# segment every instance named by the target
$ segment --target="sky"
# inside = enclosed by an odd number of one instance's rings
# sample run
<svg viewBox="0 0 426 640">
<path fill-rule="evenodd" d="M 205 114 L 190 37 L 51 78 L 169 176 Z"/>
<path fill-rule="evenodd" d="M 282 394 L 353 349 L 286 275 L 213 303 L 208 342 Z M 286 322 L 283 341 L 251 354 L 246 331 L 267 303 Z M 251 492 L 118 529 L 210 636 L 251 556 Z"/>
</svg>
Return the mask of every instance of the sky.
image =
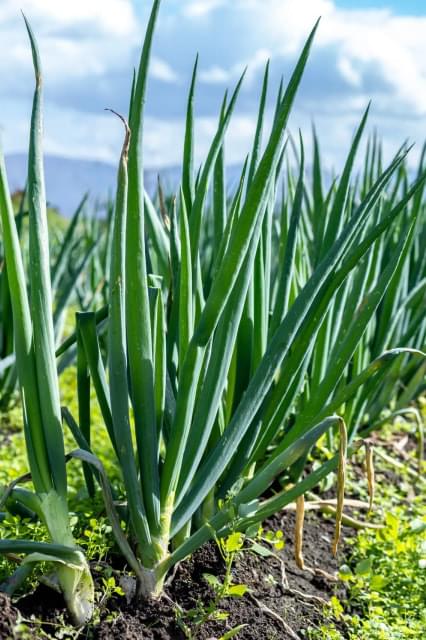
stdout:
<svg viewBox="0 0 426 640">
<path fill-rule="evenodd" d="M 383 141 L 385 153 L 389 155 L 408 139 L 416 144 L 411 161 L 413 165 L 426 134 L 426 0 L 163 0 L 156 32 L 148 86 L 145 132 L 145 165 L 153 168 L 178 165 L 181 161 L 186 97 L 196 52 L 200 55 L 196 102 L 196 160 L 200 163 L 205 157 L 214 134 L 224 90 L 233 88 L 245 66 L 249 67 L 227 138 L 226 155 L 228 163 L 240 163 L 249 149 L 255 125 L 258 101 L 266 60 L 271 59 L 271 79 L 268 111 L 270 120 L 281 75 L 287 81 L 309 31 L 320 15 L 321 21 L 290 121 L 291 131 L 303 130 L 308 148 L 312 123 L 316 126 L 325 163 L 339 171 L 355 128 L 370 99 L 369 131 L 376 129 Z M 121 125 L 105 110 L 105 106 L 126 114 L 133 67 L 137 64 L 151 2 L 145 0 L 0 0 L 0 131 L 5 154 L 27 150 L 33 83 L 30 50 L 20 10 L 24 11 L 37 36 L 43 64 L 45 93 L 45 121 L 44 148 L 47 153 L 69 157 L 95 159 L 117 164 L 122 137 Z"/>
</svg>

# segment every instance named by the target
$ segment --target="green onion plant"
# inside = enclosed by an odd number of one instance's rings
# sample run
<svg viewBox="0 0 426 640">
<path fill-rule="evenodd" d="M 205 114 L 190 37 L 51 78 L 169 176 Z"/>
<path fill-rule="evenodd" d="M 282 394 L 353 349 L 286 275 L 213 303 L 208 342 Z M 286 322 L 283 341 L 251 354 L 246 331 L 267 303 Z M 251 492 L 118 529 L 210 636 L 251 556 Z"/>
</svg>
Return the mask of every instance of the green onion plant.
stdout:
<svg viewBox="0 0 426 640">
<path fill-rule="evenodd" d="M 62 430 L 58 377 L 56 369 L 51 282 L 42 154 L 42 79 L 38 49 L 30 27 L 26 21 L 32 51 L 36 81 L 31 123 L 28 177 L 29 234 L 29 295 L 17 228 L 8 187 L 4 159 L 0 159 L 0 210 L 10 298 L 13 314 L 13 330 L 17 370 L 23 410 L 25 435 L 29 465 L 34 492 L 13 485 L 2 495 L 1 502 L 13 499 L 25 506 L 29 513 L 36 514 L 46 526 L 51 542 L 45 543 L 29 540 L 0 540 L 0 553 L 25 554 L 17 576 L 23 579 L 36 563 L 45 562 L 54 567 L 53 578 L 63 594 L 75 624 L 81 625 L 91 617 L 94 604 L 94 587 L 87 562 L 82 552 L 75 544 L 71 531 L 67 503 L 67 486 L 66 463 Z"/>
</svg>

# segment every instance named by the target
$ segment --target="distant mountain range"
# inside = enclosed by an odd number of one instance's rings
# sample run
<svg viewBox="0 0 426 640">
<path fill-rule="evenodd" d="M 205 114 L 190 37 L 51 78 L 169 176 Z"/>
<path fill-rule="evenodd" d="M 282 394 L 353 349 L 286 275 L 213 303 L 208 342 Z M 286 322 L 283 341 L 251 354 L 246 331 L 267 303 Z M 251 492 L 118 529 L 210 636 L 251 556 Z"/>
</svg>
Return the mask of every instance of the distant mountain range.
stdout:
<svg viewBox="0 0 426 640">
<path fill-rule="evenodd" d="M 94 206 L 99 206 L 100 210 L 108 197 L 115 195 L 117 167 L 107 163 L 93 160 L 66 158 L 47 154 L 44 159 L 46 186 L 46 194 L 49 205 L 58 209 L 63 216 L 70 217 L 87 191 L 90 195 L 90 203 Z M 180 182 L 181 170 L 178 166 L 158 169 L 146 169 L 145 174 L 145 186 L 150 195 L 154 194 L 157 188 L 158 175 L 160 175 L 162 185 L 165 192 L 176 191 Z M 11 192 L 23 189 L 27 175 L 27 156 L 23 153 L 17 153 L 6 156 L 6 165 Z M 228 185 L 232 188 L 236 184 L 242 168 L 236 165 L 227 168 Z"/>
<path fill-rule="evenodd" d="M 70 217 L 75 210 L 84 194 L 89 192 L 92 205 L 99 204 L 101 208 L 108 196 L 115 194 L 117 168 L 110 164 L 98 161 L 90 160 L 65 158 L 59 156 L 45 155 L 45 164 L 46 194 L 49 205 L 56 208 L 64 215 Z M 25 185 L 27 173 L 27 156 L 23 153 L 17 153 L 6 156 L 6 165 L 11 192 L 22 189 Z M 158 175 L 160 174 L 162 183 L 165 190 L 176 189 L 180 179 L 180 170 L 177 166 L 159 170 L 146 170 L 145 175 L 145 184 L 149 193 L 153 194 L 157 186 Z"/>
</svg>

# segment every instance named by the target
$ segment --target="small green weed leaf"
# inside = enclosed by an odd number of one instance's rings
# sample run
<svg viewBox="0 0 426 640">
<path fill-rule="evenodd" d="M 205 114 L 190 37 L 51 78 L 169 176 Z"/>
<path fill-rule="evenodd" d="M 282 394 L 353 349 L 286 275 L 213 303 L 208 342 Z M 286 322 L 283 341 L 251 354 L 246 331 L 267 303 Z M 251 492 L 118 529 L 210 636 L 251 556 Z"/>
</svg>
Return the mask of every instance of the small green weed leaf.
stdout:
<svg viewBox="0 0 426 640">
<path fill-rule="evenodd" d="M 218 577 L 212 574 L 207 573 L 203 573 L 203 577 L 209 585 L 213 587 L 214 589 L 222 587 L 222 584 Z"/>
<path fill-rule="evenodd" d="M 251 548 L 251 551 L 263 557 L 269 557 L 273 555 L 274 555 L 273 552 L 266 547 L 258 543 L 254 543 Z"/>
<path fill-rule="evenodd" d="M 240 597 L 244 596 L 248 589 L 247 585 L 242 584 L 239 584 L 235 585 L 231 585 L 228 589 L 228 595 L 233 596 Z"/>
<path fill-rule="evenodd" d="M 385 521 L 387 526 L 386 533 L 386 537 L 393 539 L 396 539 L 398 536 L 400 522 L 398 518 L 394 515 L 388 511 L 385 516 Z"/>
<path fill-rule="evenodd" d="M 389 582 L 389 581 L 385 576 L 381 575 L 373 575 L 370 581 L 370 588 L 374 591 L 381 591 Z"/>
<path fill-rule="evenodd" d="M 283 538 L 283 531 L 279 530 L 275 532 L 271 531 L 268 531 L 265 535 L 265 540 L 270 544 L 274 546 L 276 550 L 281 550 L 285 547 L 285 542 Z"/>
<path fill-rule="evenodd" d="M 238 532 L 234 532 L 226 540 L 224 546 L 226 552 L 231 553 L 238 551 L 242 548 L 244 542 L 244 538 L 242 534 Z"/>
<path fill-rule="evenodd" d="M 229 617 L 229 613 L 224 611 L 216 611 L 213 616 L 214 618 L 214 619 L 223 621 L 228 619 L 227 618 Z"/>
<path fill-rule="evenodd" d="M 260 528 L 257 524 L 251 526 L 247 528 L 245 533 L 248 538 L 255 538 L 260 535 L 261 535 L 262 530 L 261 526 Z"/>
<path fill-rule="evenodd" d="M 372 567 L 372 563 L 371 558 L 366 558 L 357 563 L 355 570 L 356 575 L 361 576 L 370 574 Z"/>
<path fill-rule="evenodd" d="M 219 640 L 229 640 L 237 635 L 243 628 L 247 626 L 246 624 L 242 624 L 235 627 L 227 632 L 223 635 L 221 636 Z"/>
<path fill-rule="evenodd" d="M 339 578 L 344 581 L 350 579 L 353 575 L 351 568 L 346 564 L 343 564 L 339 569 Z"/>
<path fill-rule="evenodd" d="M 332 596 L 330 600 L 330 607 L 334 618 L 339 619 L 343 613 L 344 609 L 338 598 L 336 596 Z"/>
</svg>

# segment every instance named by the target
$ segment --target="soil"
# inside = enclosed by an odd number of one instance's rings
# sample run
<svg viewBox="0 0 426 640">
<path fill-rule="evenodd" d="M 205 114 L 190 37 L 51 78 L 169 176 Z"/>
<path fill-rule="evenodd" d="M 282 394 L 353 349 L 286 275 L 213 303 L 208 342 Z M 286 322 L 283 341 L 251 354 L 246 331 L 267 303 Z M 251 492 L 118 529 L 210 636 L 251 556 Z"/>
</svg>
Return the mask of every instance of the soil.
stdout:
<svg viewBox="0 0 426 640">
<path fill-rule="evenodd" d="M 250 590 L 242 597 L 225 598 L 220 602 L 219 610 L 228 614 L 226 620 L 211 620 L 197 628 L 185 613 L 196 608 L 198 601 L 207 607 L 215 595 L 202 574 L 209 573 L 223 579 L 225 570 L 223 561 L 214 542 L 207 544 L 187 560 L 179 565 L 170 585 L 166 587 L 166 597 L 156 602 L 132 602 L 128 605 L 124 596 L 114 596 L 105 604 L 98 621 L 83 631 L 79 637 L 100 640 L 112 640 L 118 638 L 122 640 L 179 640 L 187 637 L 177 620 L 176 611 L 177 606 L 183 610 L 183 622 L 189 626 L 195 640 L 216 640 L 238 625 L 245 625 L 235 636 L 241 640 L 268 640 L 301 638 L 305 629 L 321 624 L 323 603 L 335 593 L 340 599 L 345 597 L 344 587 L 330 578 L 344 559 L 333 557 L 330 550 L 335 525 L 315 513 L 307 512 L 305 519 L 303 553 L 308 570 L 300 571 L 294 560 L 294 512 L 285 512 L 282 517 L 276 516 L 264 524 L 265 529 L 284 531 L 285 548 L 275 554 L 279 557 L 262 557 L 251 551 L 240 554 L 233 563 L 233 583 L 246 585 Z M 25 620 L 43 620 L 43 623 L 25 623 L 31 628 L 30 635 L 26 632 L 25 639 L 43 637 L 42 630 L 51 634 L 58 622 L 62 628 L 60 638 L 72 638 L 63 631 L 67 621 L 61 596 L 41 585 L 35 592 L 20 599 L 12 605 L 7 597 L 0 596 L 0 639 L 19 638 L 12 630 L 18 616 Z M 328 579 L 321 571 L 331 575 Z"/>
<path fill-rule="evenodd" d="M 214 598 L 214 592 L 202 575 L 208 573 L 223 579 L 226 568 L 215 543 L 207 544 L 178 566 L 163 598 L 156 602 L 136 601 L 127 602 L 124 596 L 113 596 L 101 605 L 98 619 L 78 634 L 78 638 L 90 640 L 170 640 L 181 640 L 190 637 L 194 640 L 218 640 L 237 626 L 244 625 L 235 637 L 241 640 L 303 640 L 309 627 L 318 627 L 323 620 L 323 604 L 334 595 L 345 602 L 345 585 L 331 579 L 340 565 L 349 560 L 350 546 L 345 547 L 344 539 L 354 536 L 354 530 L 343 527 L 341 544 L 337 559 L 332 556 L 331 543 L 334 532 L 334 522 L 315 512 L 306 512 L 303 539 L 303 555 L 307 569 L 302 571 L 298 568 L 294 559 L 294 534 L 295 514 L 291 511 L 285 511 L 264 522 L 264 530 L 283 531 L 285 544 L 284 549 L 275 553 L 276 557 L 263 557 L 249 550 L 236 557 L 232 572 L 234 584 L 245 584 L 250 590 L 242 597 L 225 598 L 219 603 L 218 610 L 227 615 L 226 619 L 209 621 L 197 626 L 188 612 L 194 611 L 201 602 L 205 610 Z M 61 596 L 41 584 L 34 593 L 27 595 L 12 603 L 5 595 L 0 593 L 0 639 L 27 640 L 44 637 L 76 638 L 75 631 L 66 631 L 69 623 Z M 376 475 L 378 481 L 398 482 L 397 470 L 381 469 Z M 359 460 L 352 459 L 351 466 L 354 477 L 365 478 L 365 470 Z M 117 583 L 123 571 L 122 558 L 110 557 Z M 13 629 L 21 619 L 26 625 L 25 635 L 13 634 Z M 95 582 L 100 582 L 102 574 L 97 566 L 92 565 Z M 335 487 L 321 493 L 322 498 L 335 497 Z M 347 637 L 347 630 L 336 621 L 336 625 L 343 637 Z M 416 446 L 416 439 L 410 435 L 406 448 Z M 176 612 L 178 608 L 182 611 L 180 625 Z M 185 635 L 184 625 L 190 629 L 192 636 Z M 103 586 L 99 584 L 99 592 L 103 592 Z"/>
<path fill-rule="evenodd" d="M 96 640 L 170 640 L 181 640 L 190 637 L 194 640 L 218 640 L 233 629 L 242 625 L 236 637 L 240 640 L 303 640 L 309 627 L 318 627 L 323 619 L 323 604 L 335 595 L 342 601 L 346 600 L 345 585 L 331 579 L 340 565 L 348 561 L 350 552 L 343 540 L 354 535 L 354 530 L 343 527 L 342 542 L 337 559 L 332 556 L 331 545 L 335 523 L 315 512 L 306 512 L 303 539 L 303 555 L 307 570 L 299 569 L 294 559 L 294 535 L 295 513 L 286 511 L 264 522 L 264 530 L 283 531 L 285 546 L 272 557 L 259 556 L 249 549 L 237 556 L 232 569 L 233 583 L 246 585 L 249 590 L 243 597 L 224 598 L 218 605 L 219 612 L 227 615 L 226 619 L 209 621 L 197 626 L 190 614 L 201 602 L 205 610 L 214 598 L 214 592 L 203 576 L 207 573 L 222 579 L 226 568 L 215 543 L 206 544 L 190 558 L 179 565 L 162 598 L 156 602 L 136 601 L 127 602 L 124 596 L 113 596 L 101 605 L 98 619 L 79 633 L 66 630 L 69 623 L 61 595 L 42 585 L 34 592 L 12 603 L 8 597 L 0 593 L 0 640 L 29 640 L 33 638 L 51 637 Z M 379 481 L 398 482 L 398 470 L 382 469 L 375 475 Z M 366 478 L 362 463 L 353 459 L 351 465 L 353 477 Z M 117 582 L 123 571 L 122 560 L 111 556 L 111 562 Z M 12 631 L 21 620 L 26 624 L 25 635 Z M 100 582 L 102 574 L 98 566 L 92 565 L 95 582 Z M 410 435 L 406 445 L 407 450 L 416 446 L 416 439 Z M 322 497 L 335 497 L 335 487 L 321 493 Z M 335 623 L 343 637 L 347 637 L 347 630 Z M 176 612 L 178 608 L 182 611 L 180 624 Z M 185 634 L 185 624 L 192 635 Z"/>
</svg>

